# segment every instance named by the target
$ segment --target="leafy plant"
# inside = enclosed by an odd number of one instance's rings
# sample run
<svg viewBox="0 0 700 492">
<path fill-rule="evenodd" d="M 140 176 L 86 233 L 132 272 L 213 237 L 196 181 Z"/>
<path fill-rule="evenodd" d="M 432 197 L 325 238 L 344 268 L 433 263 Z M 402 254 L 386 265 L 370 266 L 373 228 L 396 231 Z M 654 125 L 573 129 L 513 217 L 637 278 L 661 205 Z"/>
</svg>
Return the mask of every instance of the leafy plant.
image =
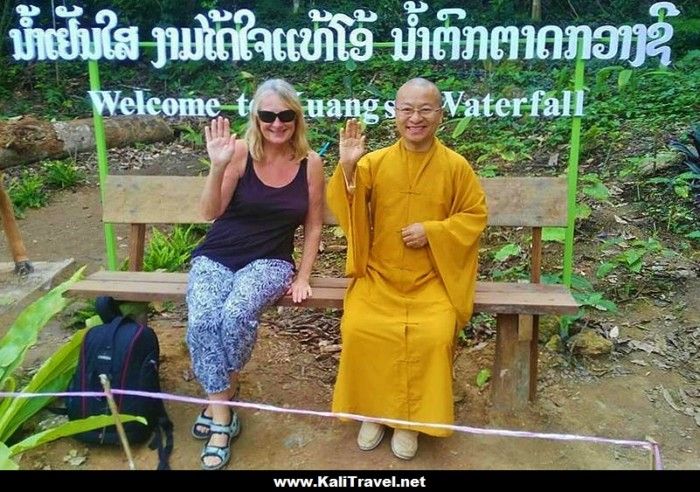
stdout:
<svg viewBox="0 0 700 492">
<path fill-rule="evenodd" d="M 92 299 L 88 299 L 85 304 L 79 309 L 71 313 L 69 320 L 66 324 L 66 328 L 74 327 L 78 328 L 85 327 L 89 328 L 98 324 L 103 323 L 97 312 L 95 298 Z"/>
<path fill-rule="evenodd" d="M 43 168 L 46 184 L 54 188 L 63 189 L 72 187 L 85 181 L 86 177 L 85 172 L 77 167 L 73 162 L 69 162 L 57 160 L 50 160 L 43 165 Z"/>
<path fill-rule="evenodd" d="M 499 249 L 494 255 L 494 260 L 500 262 L 504 261 L 511 257 L 520 255 L 522 251 L 521 247 L 518 244 L 508 243 Z"/>
<path fill-rule="evenodd" d="M 8 190 L 9 196 L 15 208 L 21 212 L 28 208 L 42 208 L 48 201 L 48 196 L 44 188 L 45 184 L 44 178 L 29 170 L 25 170 L 18 179 L 11 181 Z"/>
<path fill-rule="evenodd" d="M 69 302 L 62 294 L 81 277 L 84 268 L 78 271 L 67 281 L 58 286 L 23 310 L 0 341 L 0 387 L 3 391 L 14 392 L 17 388 L 17 378 L 15 373 L 21 365 L 29 349 L 36 343 L 39 334 L 53 316 L 63 310 Z M 0 469 L 17 469 L 17 464 L 10 459 L 18 454 L 58 438 L 113 424 L 115 419 L 110 416 L 102 416 L 68 422 L 42 432 L 28 436 L 13 444 L 8 445 L 10 439 L 14 437 L 24 424 L 48 404 L 52 396 L 33 398 L 8 397 L 0 400 Z M 81 343 L 87 330 L 79 330 L 62 346 L 45 361 L 20 392 L 27 393 L 43 393 L 60 392 L 65 390 L 77 364 Z M 121 421 L 144 420 L 129 416 L 121 416 Z"/>
<path fill-rule="evenodd" d="M 483 389 L 491 378 L 491 372 L 489 368 L 484 368 L 479 371 L 476 377 L 476 384 L 479 389 Z"/>
<path fill-rule="evenodd" d="M 612 271 L 620 266 L 626 267 L 630 272 L 639 273 L 643 266 L 645 256 L 653 252 L 658 252 L 663 249 L 660 242 L 652 237 L 646 240 L 637 240 L 633 242 L 626 248 L 611 259 L 601 263 L 596 273 L 596 278 L 602 278 L 608 275 Z M 608 241 L 603 249 L 620 244 L 624 244 L 614 241 Z"/>
<path fill-rule="evenodd" d="M 572 277 L 571 286 L 572 294 L 575 300 L 581 305 L 576 315 L 567 315 L 559 317 L 559 328 L 560 336 L 564 339 L 568 338 L 571 326 L 578 320 L 584 317 L 587 311 L 592 308 L 599 311 L 616 312 L 617 308 L 616 304 L 612 301 L 605 298 L 603 293 L 595 291 L 594 286 L 585 277 L 574 274 Z M 546 274 L 542 276 L 542 282 L 548 284 L 562 284 L 562 274 Z"/>
<path fill-rule="evenodd" d="M 463 118 L 452 121 L 458 121 L 451 135 L 453 139 L 459 138 L 463 134 L 467 127 L 472 121 L 472 116 L 464 116 Z"/>
<path fill-rule="evenodd" d="M 542 238 L 541 238 L 543 242 L 556 242 L 563 243 L 565 242 L 566 228 L 562 227 L 543 227 L 542 230 Z"/>
<path fill-rule="evenodd" d="M 666 184 L 670 189 L 671 187 L 676 195 L 681 198 L 689 198 L 691 189 L 692 189 L 697 187 L 694 182 L 700 179 L 700 173 L 689 172 L 685 172 L 671 178 L 663 177 L 659 177 L 651 178 L 646 182 L 654 184 Z"/>
<path fill-rule="evenodd" d="M 600 178 L 597 173 L 589 173 L 581 176 L 580 179 L 582 193 L 598 201 L 605 202 L 609 196 L 609 191 Z"/>
<path fill-rule="evenodd" d="M 180 140 L 190 145 L 194 150 L 198 147 L 202 147 L 204 144 L 204 139 L 203 132 L 196 128 L 194 128 L 188 124 L 184 124 L 176 127 L 180 132 Z"/>
<path fill-rule="evenodd" d="M 498 176 L 498 166 L 491 164 L 486 164 L 480 167 L 476 170 L 479 177 L 484 178 L 490 178 Z"/>
<path fill-rule="evenodd" d="M 685 145 L 674 139 L 669 144 L 670 148 L 683 154 L 683 161 L 689 169 L 693 179 L 696 180 L 700 179 L 700 123 L 695 123 L 688 134 L 693 146 Z"/>
<path fill-rule="evenodd" d="M 151 237 L 144 256 L 144 271 L 154 271 L 161 270 L 171 272 L 181 271 L 186 264 L 192 252 L 202 238 L 196 235 L 192 226 L 185 227 L 177 224 L 170 235 L 165 235 L 156 228 L 152 228 Z"/>
</svg>

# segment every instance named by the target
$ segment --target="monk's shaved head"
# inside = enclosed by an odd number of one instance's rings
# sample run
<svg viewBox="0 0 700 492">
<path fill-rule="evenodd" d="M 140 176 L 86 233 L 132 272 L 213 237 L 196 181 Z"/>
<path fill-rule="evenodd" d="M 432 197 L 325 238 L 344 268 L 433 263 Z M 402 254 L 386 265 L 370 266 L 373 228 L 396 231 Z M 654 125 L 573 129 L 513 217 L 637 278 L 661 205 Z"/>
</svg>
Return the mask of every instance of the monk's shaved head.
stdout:
<svg viewBox="0 0 700 492">
<path fill-rule="evenodd" d="M 402 85 L 397 92 L 396 100 L 399 100 L 405 93 L 411 89 L 417 89 L 431 93 L 431 96 L 434 96 L 436 106 L 441 106 L 442 102 L 442 96 L 440 91 L 434 83 L 424 78 L 419 77 L 411 79 Z"/>
<path fill-rule="evenodd" d="M 396 110 L 396 118 L 395 122 L 397 130 L 402 139 L 404 146 L 409 150 L 417 152 L 427 151 L 432 145 L 438 128 L 442 119 L 442 99 L 440 91 L 435 84 L 423 78 L 414 78 L 403 84 L 397 92 L 395 104 Z"/>
</svg>

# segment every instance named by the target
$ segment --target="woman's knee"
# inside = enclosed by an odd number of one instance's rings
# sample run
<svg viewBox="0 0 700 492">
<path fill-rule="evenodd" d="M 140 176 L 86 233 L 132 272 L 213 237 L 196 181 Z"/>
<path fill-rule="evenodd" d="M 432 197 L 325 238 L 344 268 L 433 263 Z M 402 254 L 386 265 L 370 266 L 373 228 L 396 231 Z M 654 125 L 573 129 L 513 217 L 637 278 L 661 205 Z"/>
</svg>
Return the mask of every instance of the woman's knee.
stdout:
<svg viewBox="0 0 700 492">
<path fill-rule="evenodd" d="M 221 321 L 220 319 L 220 315 L 211 313 L 196 313 L 190 312 L 188 315 L 188 320 L 186 338 L 189 346 L 200 344 L 208 337 L 218 332 Z"/>
<path fill-rule="evenodd" d="M 261 310 L 256 306 L 240 302 L 232 302 L 225 305 L 222 315 L 222 325 L 225 332 L 237 336 L 250 337 L 252 333 L 256 332 L 261 314 Z"/>
</svg>

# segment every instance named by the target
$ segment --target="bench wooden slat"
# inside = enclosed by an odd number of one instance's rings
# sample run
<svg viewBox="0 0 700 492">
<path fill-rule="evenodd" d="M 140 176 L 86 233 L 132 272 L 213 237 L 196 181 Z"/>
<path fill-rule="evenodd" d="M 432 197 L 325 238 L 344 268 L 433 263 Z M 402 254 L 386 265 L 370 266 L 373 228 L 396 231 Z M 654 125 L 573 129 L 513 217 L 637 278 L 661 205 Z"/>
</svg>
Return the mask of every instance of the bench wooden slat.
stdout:
<svg viewBox="0 0 700 492">
<path fill-rule="evenodd" d="M 567 183 L 564 177 L 553 178 L 543 177 L 504 177 L 480 179 L 487 198 L 488 214 L 488 224 L 492 226 L 538 227 L 567 226 Z"/>
<path fill-rule="evenodd" d="M 163 282 L 168 283 L 186 283 L 188 274 L 180 272 L 144 272 L 140 271 L 136 272 L 110 271 L 102 270 L 89 275 L 88 279 L 106 282 L 120 281 L 127 281 L 157 283 Z M 349 278 L 317 277 L 311 277 L 310 284 L 313 287 L 328 287 L 345 288 L 349 282 Z"/>
<path fill-rule="evenodd" d="M 513 283 L 491 282 L 477 282 L 474 310 L 478 312 L 532 314 L 574 314 L 578 311 L 576 302 L 566 288 L 560 285 Z M 91 275 L 86 279 L 77 283 L 69 290 L 72 294 L 83 297 L 94 297 L 102 295 L 109 295 L 117 299 L 142 302 L 172 300 L 181 300 L 185 297 L 187 278 L 187 273 L 131 272 L 110 272 L 102 271 Z M 341 308 L 348 278 L 313 277 L 310 282 L 314 290 L 314 297 L 300 305 L 304 307 L 330 307 Z M 289 297 L 285 297 L 278 304 L 288 306 L 294 305 Z"/>
<path fill-rule="evenodd" d="M 160 176 L 129 176 L 109 175 L 106 181 L 103 220 L 108 223 L 151 224 L 205 223 L 198 210 L 199 196 L 206 180 L 202 177 Z M 488 224 L 494 226 L 566 226 L 566 178 L 509 177 L 505 178 L 488 178 L 480 180 L 486 193 L 489 213 Z M 327 224 L 338 224 L 330 212 L 326 209 L 323 220 Z"/>
</svg>

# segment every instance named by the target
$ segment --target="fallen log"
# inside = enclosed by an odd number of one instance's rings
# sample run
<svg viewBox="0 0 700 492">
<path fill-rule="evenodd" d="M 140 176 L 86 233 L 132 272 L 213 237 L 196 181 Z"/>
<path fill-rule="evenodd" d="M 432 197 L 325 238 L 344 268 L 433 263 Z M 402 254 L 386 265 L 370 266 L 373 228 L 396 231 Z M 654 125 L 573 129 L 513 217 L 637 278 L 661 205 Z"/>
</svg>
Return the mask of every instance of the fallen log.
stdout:
<svg viewBox="0 0 700 492">
<path fill-rule="evenodd" d="M 0 121 L 0 169 L 32 163 L 45 159 L 60 159 L 77 153 L 95 151 L 95 138 L 92 118 L 58 122 L 49 122 L 29 116 L 10 121 Z M 175 135 L 172 129 L 164 119 L 150 116 L 119 116 L 104 119 L 105 133 L 108 148 L 121 147 L 139 142 L 148 143 L 173 140 Z"/>
</svg>

